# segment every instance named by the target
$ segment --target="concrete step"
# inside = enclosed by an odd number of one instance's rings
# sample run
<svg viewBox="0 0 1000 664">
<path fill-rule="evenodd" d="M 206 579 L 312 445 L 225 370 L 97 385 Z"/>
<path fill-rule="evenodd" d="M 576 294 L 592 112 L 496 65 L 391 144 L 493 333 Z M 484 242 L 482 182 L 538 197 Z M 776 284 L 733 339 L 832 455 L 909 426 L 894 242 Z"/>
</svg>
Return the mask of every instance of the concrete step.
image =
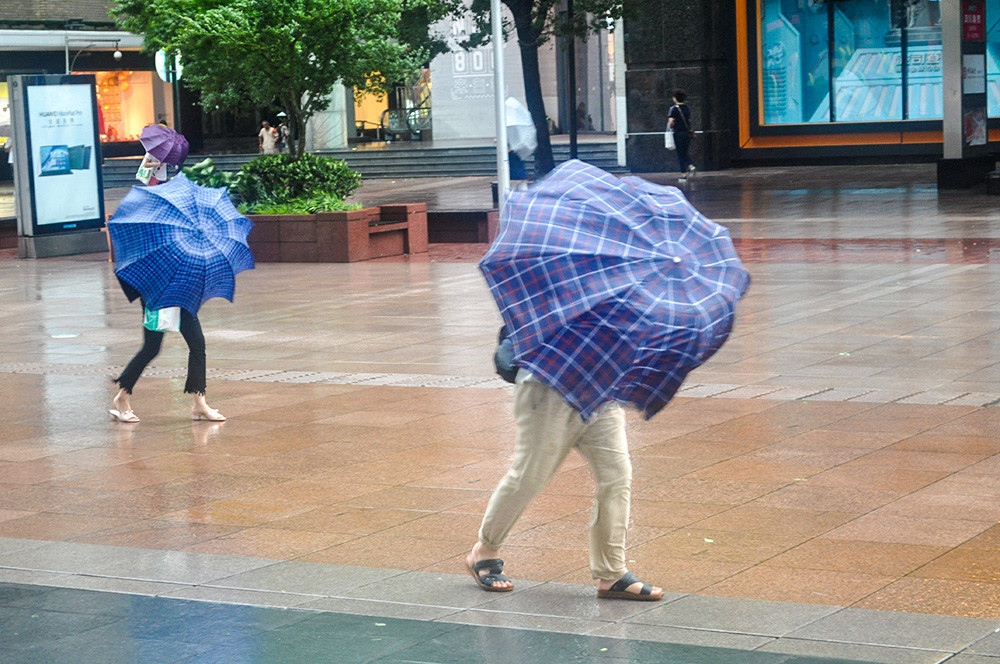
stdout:
<svg viewBox="0 0 1000 664">
<path fill-rule="evenodd" d="M 366 179 L 395 179 L 425 177 L 491 176 L 496 173 L 496 152 L 492 146 L 427 148 L 408 147 L 404 148 L 326 150 L 318 154 L 344 160 Z M 127 187 L 135 183 L 134 176 L 141 160 L 137 157 L 108 159 L 103 163 L 104 188 Z M 618 166 L 615 143 L 581 143 L 578 147 L 578 158 L 610 172 L 621 173 L 627 169 Z M 189 166 L 211 156 L 217 168 L 226 171 L 236 171 L 258 154 L 230 154 L 192 154 L 187 162 Z M 569 145 L 554 145 L 553 157 L 558 164 L 569 159 Z M 527 166 L 530 173 L 534 167 L 534 160 L 528 160 Z"/>
</svg>

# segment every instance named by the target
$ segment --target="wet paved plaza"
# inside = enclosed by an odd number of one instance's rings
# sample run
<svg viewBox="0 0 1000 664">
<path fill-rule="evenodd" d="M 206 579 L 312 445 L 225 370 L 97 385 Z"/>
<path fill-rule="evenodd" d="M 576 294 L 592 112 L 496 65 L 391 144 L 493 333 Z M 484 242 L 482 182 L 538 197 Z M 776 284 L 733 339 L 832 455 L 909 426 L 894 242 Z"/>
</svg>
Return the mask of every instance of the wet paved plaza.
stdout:
<svg viewBox="0 0 1000 664">
<path fill-rule="evenodd" d="M 0 255 L 0 662 L 761 662 L 857 661 L 977 664 L 1000 661 L 1000 349 L 1000 200 L 980 192 L 936 192 L 933 165 L 748 169 L 698 175 L 684 190 L 704 214 L 729 227 L 753 279 L 727 346 L 691 376 L 673 403 L 654 419 L 628 418 L 634 473 L 629 559 L 636 574 L 668 591 L 662 604 L 599 602 L 588 576 L 586 545 L 592 487 L 584 462 L 574 455 L 519 523 L 503 555 L 517 590 L 499 597 L 478 590 L 462 568 L 491 490 L 507 467 L 513 432 L 510 389 L 493 374 L 491 358 L 499 316 L 475 265 L 485 245 L 436 245 L 428 256 L 342 265 L 264 264 L 238 277 L 236 303 L 212 300 L 201 311 L 209 358 L 209 401 L 231 419 L 225 423 L 191 422 L 183 385 L 186 348 L 172 336 L 136 388 L 133 403 L 141 424 L 109 422 L 112 377 L 140 346 L 139 310 L 121 295 L 104 254 L 30 261 Z M 430 201 L 449 209 L 489 205 L 489 179 L 368 181 L 357 197 L 371 203 Z"/>
</svg>

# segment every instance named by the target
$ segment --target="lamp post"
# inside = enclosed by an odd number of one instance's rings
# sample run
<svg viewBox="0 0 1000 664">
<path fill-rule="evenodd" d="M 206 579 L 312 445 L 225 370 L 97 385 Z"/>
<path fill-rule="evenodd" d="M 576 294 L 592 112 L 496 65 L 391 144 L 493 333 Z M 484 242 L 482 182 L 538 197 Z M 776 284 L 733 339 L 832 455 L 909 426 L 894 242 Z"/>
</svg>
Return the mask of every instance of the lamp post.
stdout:
<svg viewBox="0 0 1000 664">
<path fill-rule="evenodd" d="M 120 61 L 123 56 L 119 48 L 120 39 L 100 39 L 76 40 L 66 37 L 64 40 L 65 62 L 65 74 L 71 73 L 78 57 L 85 51 L 90 48 L 99 44 L 114 44 L 115 50 L 113 56 L 116 61 Z M 69 55 L 71 42 L 75 42 L 82 45 L 71 60 Z"/>
<path fill-rule="evenodd" d="M 155 70 L 162 81 L 171 84 L 175 116 L 174 121 L 174 128 L 178 133 L 182 132 L 179 85 L 183 70 L 180 52 L 158 50 L 154 57 Z"/>
</svg>

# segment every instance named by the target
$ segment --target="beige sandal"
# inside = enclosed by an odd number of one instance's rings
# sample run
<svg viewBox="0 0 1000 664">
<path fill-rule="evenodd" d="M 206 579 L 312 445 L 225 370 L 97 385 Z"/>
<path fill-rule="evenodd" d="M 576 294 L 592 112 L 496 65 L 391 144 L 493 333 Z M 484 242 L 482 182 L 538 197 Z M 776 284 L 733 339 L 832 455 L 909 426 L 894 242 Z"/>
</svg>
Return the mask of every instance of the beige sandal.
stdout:
<svg viewBox="0 0 1000 664">
<path fill-rule="evenodd" d="M 109 413 L 115 421 L 126 423 L 136 423 L 140 422 L 140 418 L 137 417 L 132 410 L 120 411 L 114 409 L 110 409 Z"/>
<path fill-rule="evenodd" d="M 226 421 L 228 419 L 215 409 L 210 408 L 205 412 L 196 411 L 192 410 L 192 420 L 204 420 L 218 422 Z"/>
</svg>

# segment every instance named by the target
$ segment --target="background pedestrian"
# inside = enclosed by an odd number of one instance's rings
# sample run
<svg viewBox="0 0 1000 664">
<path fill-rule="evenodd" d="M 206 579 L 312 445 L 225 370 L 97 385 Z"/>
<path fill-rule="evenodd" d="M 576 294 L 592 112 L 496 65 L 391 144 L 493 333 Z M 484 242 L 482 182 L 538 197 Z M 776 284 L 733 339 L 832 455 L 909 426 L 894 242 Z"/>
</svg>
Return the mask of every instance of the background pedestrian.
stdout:
<svg viewBox="0 0 1000 664">
<path fill-rule="evenodd" d="M 673 134 L 682 182 L 695 175 L 696 169 L 689 156 L 690 142 L 692 133 L 690 125 L 691 109 L 685 102 L 687 96 L 684 89 L 676 89 L 673 94 L 673 106 L 669 109 L 667 127 Z"/>
<path fill-rule="evenodd" d="M 266 121 L 262 121 L 260 131 L 258 132 L 259 146 L 259 151 L 263 154 L 278 154 L 277 139 L 277 133 L 273 127 Z"/>
</svg>

